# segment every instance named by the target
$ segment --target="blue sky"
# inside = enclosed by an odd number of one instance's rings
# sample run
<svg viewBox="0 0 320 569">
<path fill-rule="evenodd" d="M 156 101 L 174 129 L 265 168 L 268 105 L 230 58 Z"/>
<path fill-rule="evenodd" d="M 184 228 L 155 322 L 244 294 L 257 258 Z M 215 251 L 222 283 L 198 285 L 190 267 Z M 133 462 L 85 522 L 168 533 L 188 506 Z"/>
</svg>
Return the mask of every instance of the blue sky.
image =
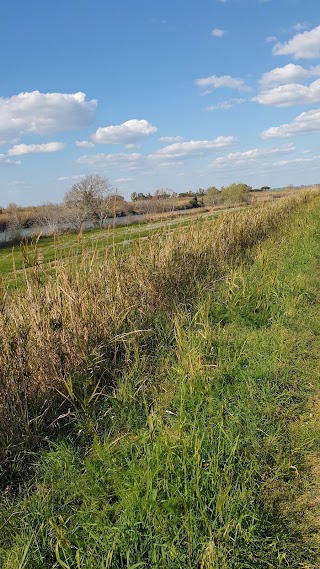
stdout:
<svg viewBox="0 0 320 569">
<path fill-rule="evenodd" d="M 0 42 L 2 56 L 0 90 L 0 206 L 13 202 L 22 205 L 62 202 L 65 191 L 83 175 L 94 173 L 106 176 L 126 198 L 134 191 L 152 192 L 162 187 L 179 192 L 214 185 L 218 187 L 240 181 L 256 187 L 310 184 L 320 182 L 320 0 L 57 0 L 53 2 L 12 0 L 1 5 Z"/>
</svg>

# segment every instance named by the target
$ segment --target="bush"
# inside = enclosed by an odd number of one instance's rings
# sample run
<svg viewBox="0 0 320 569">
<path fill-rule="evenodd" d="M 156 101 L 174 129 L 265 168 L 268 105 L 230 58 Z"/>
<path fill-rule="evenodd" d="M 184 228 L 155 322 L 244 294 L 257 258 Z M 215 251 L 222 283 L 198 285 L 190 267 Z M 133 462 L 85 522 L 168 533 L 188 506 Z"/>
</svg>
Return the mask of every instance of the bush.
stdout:
<svg viewBox="0 0 320 569">
<path fill-rule="evenodd" d="M 221 194 L 223 201 L 232 203 L 237 202 L 249 202 L 249 193 L 252 189 L 251 187 L 243 183 L 234 183 L 230 185 L 221 189 Z"/>
<path fill-rule="evenodd" d="M 220 191 L 215 187 L 209 187 L 206 194 L 205 200 L 205 204 L 208 205 L 218 205 L 222 203 L 223 199 Z"/>
<path fill-rule="evenodd" d="M 199 203 L 197 196 L 194 196 L 189 202 L 190 209 L 191 208 L 197 208 L 202 206 L 203 204 L 204 203 Z"/>
</svg>

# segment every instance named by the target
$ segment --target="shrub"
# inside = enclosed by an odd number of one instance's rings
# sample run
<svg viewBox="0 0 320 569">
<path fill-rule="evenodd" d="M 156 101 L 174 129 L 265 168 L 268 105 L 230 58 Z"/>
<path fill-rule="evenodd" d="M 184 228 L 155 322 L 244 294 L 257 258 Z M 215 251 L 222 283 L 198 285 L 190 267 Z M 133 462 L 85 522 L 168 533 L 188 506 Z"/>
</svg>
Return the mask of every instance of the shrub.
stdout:
<svg viewBox="0 0 320 569">
<path fill-rule="evenodd" d="M 226 187 L 222 187 L 221 194 L 223 201 L 234 203 L 235 202 L 247 202 L 249 198 L 249 193 L 252 189 L 251 187 L 243 183 L 234 183 Z"/>
<path fill-rule="evenodd" d="M 208 205 L 218 205 L 222 203 L 223 199 L 220 191 L 215 187 L 209 187 L 206 194 L 205 200 L 205 204 Z"/>
</svg>

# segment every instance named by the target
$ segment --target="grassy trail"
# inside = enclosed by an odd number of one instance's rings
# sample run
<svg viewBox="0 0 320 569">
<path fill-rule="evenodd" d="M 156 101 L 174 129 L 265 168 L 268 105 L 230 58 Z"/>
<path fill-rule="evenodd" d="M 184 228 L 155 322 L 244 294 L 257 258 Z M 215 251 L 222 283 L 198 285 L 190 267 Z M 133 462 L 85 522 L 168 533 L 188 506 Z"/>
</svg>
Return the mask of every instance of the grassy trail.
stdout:
<svg viewBox="0 0 320 569">
<path fill-rule="evenodd" d="M 60 419 L 61 437 L 34 457 L 34 476 L 15 496 L 7 488 L 0 505 L 0 560 L 4 569 L 90 569 L 94 568 L 215 569 L 319 569 L 319 454 L 320 431 L 318 421 L 320 390 L 319 370 L 320 316 L 318 308 L 320 304 L 319 262 L 320 258 L 320 197 L 292 212 L 275 234 L 236 258 L 218 281 L 214 275 L 193 288 L 193 298 L 172 310 L 153 313 L 146 333 L 129 335 L 124 344 L 124 367 L 117 369 L 116 382 L 111 390 L 103 392 L 95 381 L 93 357 L 100 358 L 98 351 L 86 363 L 89 380 L 81 391 L 70 376 L 63 389 L 70 413 Z"/>
</svg>

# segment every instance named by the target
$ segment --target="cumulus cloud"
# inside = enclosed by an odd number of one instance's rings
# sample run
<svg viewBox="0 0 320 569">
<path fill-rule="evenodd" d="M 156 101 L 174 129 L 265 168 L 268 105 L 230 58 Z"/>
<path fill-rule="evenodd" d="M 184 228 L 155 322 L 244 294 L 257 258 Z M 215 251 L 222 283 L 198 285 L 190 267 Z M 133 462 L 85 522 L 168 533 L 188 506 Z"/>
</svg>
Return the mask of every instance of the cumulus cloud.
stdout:
<svg viewBox="0 0 320 569">
<path fill-rule="evenodd" d="M 163 136 L 165 137 L 161 137 L 158 139 L 162 142 L 180 142 L 184 140 L 184 138 L 180 136 Z"/>
<path fill-rule="evenodd" d="M 235 89 L 241 91 L 249 91 L 250 89 L 245 83 L 242 79 L 233 77 L 229 75 L 219 76 L 213 75 L 208 77 L 204 78 L 197 79 L 194 83 L 200 87 L 207 89 L 209 93 L 212 89 L 221 88 L 228 88 Z"/>
<path fill-rule="evenodd" d="M 278 107 L 287 107 L 299 104 L 312 104 L 320 102 L 320 78 L 307 86 L 296 84 L 289 84 L 280 86 L 261 93 L 252 99 L 252 100 L 261 104 L 272 105 Z"/>
<path fill-rule="evenodd" d="M 320 79 L 316 80 L 307 87 L 303 85 L 298 85 L 292 84 L 274 88 L 262 94 L 255 98 L 256 101 L 265 105 L 273 105 L 277 107 L 289 107 L 293 105 L 312 105 L 320 102 Z"/>
<path fill-rule="evenodd" d="M 283 67 L 279 67 L 263 74 L 259 82 L 261 91 L 252 101 L 264 104 L 282 107 L 288 107 L 297 104 L 313 104 L 320 101 L 320 83 L 318 79 L 307 86 L 300 84 L 310 77 L 320 75 L 320 65 L 313 66 L 307 69 L 299 65 L 289 64 Z"/>
<path fill-rule="evenodd" d="M 95 146 L 91 141 L 87 141 L 85 140 L 83 141 L 76 141 L 75 143 L 77 147 L 84 148 L 91 148 Z"/>
<path fill-rule="evenodd" d="M 314 75 L 320 75 L 320 66 L 311 67 L 310 69 L 306 69 L 299 65 L 294 64 L 290 63 L 282 67 L 278 67 L 270 71 L 263 74 L 259 82 L 260 86 L 263 88 L 273 87 L 277 85 L 282 85 L 295 82 L 302 81 Z"/>
<path fill-rule="evenodd" d="M 29 145 L 25 144 L 21 144 L 13 146 L 8 152 L 8 156 L 13 156 L 29 154 L 38 153 L 50 153 L 59 151 L 64 150 L 65 144 L 60 142 L 52 142 L 44 144 L 31 144 Z"/>
<path fill-rule="evenodd" d="M 235 143 L 236 139 L 231 136 L 227 137 L 221 136 L 213 140 L 193 140 L 179 143 L 175 143 L 162 148 L 153 154 L 149 155 L 150 159 L 155 160 L 181 159 L 189 157 L 206 155 L 212 152 L 231 145 Z"/>
<path fill-rule="evenodd" d="M 226 31 L 218 28 L 214 28 L 211 32 L 211 34 L 213 37 L 220 38 L 224 36 Z"/>
<path fill-rule="evenodd" d="M 276 127 L 272 127 L 262 132 L 260 136 L 264 139 L 273 138 L 289 137 L 297 135 L 316 133 L 320 133 L 320 109 L 314 109 L 300 114 L 290 123 L 281 125 Z"/>
<path fill-rule="evenodd" d="M 132 144 L 153 134 L 157 131 L 157 128 L 151 124 L 146 120 L 131 119 L 119 125 L 112 125 L 105 127 L 101 127 L 97 129 L 96 133 L 91 136 L 94 142 L 103 144 L 107 143 L 114 144 Z"/>
<path fill-rule="evenodd" d="M 86 101 L 86 95 L 81 92 L 72 94 L 56 93 L 42 93 L 38 91 L 21 93 L 10 98 L 0 98 L 0 142 L 3 143 L 17 142 L 24 134 L 44 135 L 59 131 L 70 130 L 88 126 L 93 122 L 94 117 L 97 104 L 96 100 Z"/>
<path fill-rule="evenodd" d="M 276 43 L 271 52 L 275 55 L 292 55 L 296 59 L 312 59 L 320 56 L 320 25 L 311 30 L 294 35 L 292 39 L 285 43 Z"/>
</svg>

